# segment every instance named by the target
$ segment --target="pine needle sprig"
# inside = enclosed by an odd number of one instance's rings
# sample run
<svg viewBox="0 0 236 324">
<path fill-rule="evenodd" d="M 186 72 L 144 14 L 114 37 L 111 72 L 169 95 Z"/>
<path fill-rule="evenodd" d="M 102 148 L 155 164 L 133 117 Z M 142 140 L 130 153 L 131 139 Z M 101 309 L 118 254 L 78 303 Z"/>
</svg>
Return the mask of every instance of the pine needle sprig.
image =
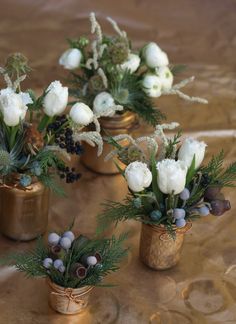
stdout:
<svg viewBox="0 0 236 324">
<path fill-rule="evenodd" d="M 131 220 L 139 220 L 144 216 L 143 213 L 142 209 L 138 208 L 135 207 L 131 198 L 127 197 L 124 201 L 123 203 L 119 202 L 109 201 L 107 201 L 101 205 L 104 207 L 104 211 L 98 215 L 98 225 L 97 232 L 100 233 L 104 231 L 107 227 L 113 223 L 115 224 L 115 227 L 120 221 Z"/>
</svg>

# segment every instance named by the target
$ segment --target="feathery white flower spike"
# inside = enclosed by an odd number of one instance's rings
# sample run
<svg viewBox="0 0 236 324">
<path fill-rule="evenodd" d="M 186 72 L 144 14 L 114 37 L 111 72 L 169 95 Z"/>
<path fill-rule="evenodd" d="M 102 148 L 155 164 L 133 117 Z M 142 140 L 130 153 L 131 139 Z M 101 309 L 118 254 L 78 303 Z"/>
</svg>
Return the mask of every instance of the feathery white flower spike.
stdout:
<svg viewBox="0 0 236 324">
<path fill-rule="evenodd" d="M 190 96 L 189 96 L 178 89 L 184 88 L 182 87 L 186 86 L 189 83 L 193 81 L 195 78 L 193 75 L 192 77 L 182 80 L 181 82 L 173 86 L 170 90 L 161 92 L 164 95 L 178 95 L 180 98 L 190 102 L 196 102 L 204 104 L 208 104 L 208 102 L 206 99 L 198 97 Z"/>
<path fill-rule="evenodd" d="M 95 131 L 91 131 L 87 132 L 79 133 L 73 135 L 74 140 L 77 141 L 84 141 L 86 142 L 94 148 L 96 144 L 98 147 L 97 156 L 100 156 L 103 150 L 103 140 L 100 134 L 101 133 L 99 133 Z"/>
<path fill-rule="evenodd" d="M 67 160 L 70 161 L 71 159 L 70 153 L 69 155 L 66 150 L 59 147 L 60 146 L 54 145 L 47 145 L 46 147 L 45 145 L 44 151 L 51 151 L 58 152 L 63 157 Z"/>
<path fill-rule="evenodd" d="M 117 21 L 115 21 L 110 17 L 105 18 L 110 22 L 114 29 L 117 33 L 119 36 L 126 38 L 127 36 L 126 32 L 125 31 L 121 31 L 121 30 L 116 22 Z"/>
</svg>

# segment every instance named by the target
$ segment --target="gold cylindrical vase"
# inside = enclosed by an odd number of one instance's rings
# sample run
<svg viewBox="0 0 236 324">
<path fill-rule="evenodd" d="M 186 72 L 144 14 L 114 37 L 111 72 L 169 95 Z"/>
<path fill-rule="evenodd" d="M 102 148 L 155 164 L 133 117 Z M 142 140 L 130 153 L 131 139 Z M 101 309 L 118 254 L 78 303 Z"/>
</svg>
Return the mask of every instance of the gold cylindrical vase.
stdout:
<svg viewBox="0 0 236 324">
<path fill-rule="evenodd" d="M 54 283 L 50 280 L 48 280 L 49 292 L 49 303 L 52 308 L 56 311 L 62 314 L 77 314 L 81 312 L 87 307 L 89 300 L 90 293 L 93 288 L 94 287 L 88 286 L 87 286 L 80 288 L 72 289 L 74 288 L 68 288 L 62 287 Z"/>
<path fill-rule="evenodd" d="M 163 270 L 171 268 L 179 262 L 183 244 L 184 240 L 184 236 L 187 231 L 191 228 L 191 223 L 187 223 L 183 228 L 175 228 L 175 238 L 173 238 L 163 225 L 158 226 L 146 224 L 142 223 L 141 233 L 140 240 L 140 247 L 139 252 L 141 261 L 149 267 L 156 270 Z"/>
<path fill-rule="evenodd" d="M 89 169 L 97 173 L 102 174 L 115 174 L 119 173 L 117 168 L 112 159 L 108 161 L 103 161 L 109 152 L 115 148 L 104 140 L 103 151 L 102 153 L 98 158 L 97 153 L 97 148 L 89 145 L 85 142 L 83 145 L 85 151 L 81 158 L 81 162 Z M 132 130 L 136 128 L 138 124 L 135 113 L 130 112 L 126 112 L 122 114 L 117 114 L 112 117 L 103 117 L 99 119 L 101 127 L 101 134 L 104 138 L 107 136 L 115 136 L 121 134 L 131 134 Z M 116 163 L 122 168 L 124 168 L 124 164 L 123 164 L 116 158 Z M 121 145 L 125 145 L 127 141 L 123 141 L 118 143 Z"/>
<path fill-rule="evenodd" d="M 34 239 L 41 235 L 46 231 L 48 223 L 48 216 L 50 192 L 42 183 L 37 181 L 31 184 L 31 185 L 24 189 L 12 186 L 4 186 L 0 187 L 0 230 L 2 234 L 12 239 L 22 241 L 26 241 Z"/>
</svg>

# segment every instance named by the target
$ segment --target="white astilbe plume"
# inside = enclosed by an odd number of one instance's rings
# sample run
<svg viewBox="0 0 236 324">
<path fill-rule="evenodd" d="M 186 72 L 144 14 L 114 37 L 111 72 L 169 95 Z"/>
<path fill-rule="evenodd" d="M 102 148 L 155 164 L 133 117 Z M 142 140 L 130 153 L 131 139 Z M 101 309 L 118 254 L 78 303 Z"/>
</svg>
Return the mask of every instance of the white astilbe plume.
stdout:
<svg viewBox="0 0 236 324">
<path fill-rule="evenodd" d="M 102 30 L 100 24 L 97 22 L 96 17 L 94 12 L 91 12 L 90 15 L 91 28 L 91 32 L 92 34 L 96 33 L 97 39 L 99 43 L 102 43 L 103 36 L 102 34 Z"/>
<path fill-rule="evenodd" d="M 156 129 L 154 133 L 156 137 L 160 137 L 161 140 L 163 144 L 162 150 L 159 155 L 159 159 L 160 159 L 164 158 L 166 151 L 166 147 L 167 147 L 169 143 L 168 144 L 168 139 L 165 134 L 164 131 L 165 130 L 172 130 L 178 127 L 179 125 L 179 123 L 175 122 L 171 122 L 173 123 L 167 124 L 163 123 L 165 124 L 158 125 L 157 124 Z M 174 151 L 176 152 L 177 147 L 174 147 Z"/>
<path fill-rule="evenodd" d="M 136 139 L 135 139 L 131 136 L 127 134 L 119 134 L 121 135 L 114 136 L 113 139 L 117 142 L 123 141 L 125 140 L 129 141 L 129 143 L 137 147 L 143 154 L 146 158 L 147 158 L 145 153 L 143 149 L 141 148 L 139 144 L 146 142 L 149 150 L 150 152 L 154 152 L 154 154 L 156 154 L 158 150 L 158 145 L 154 138 L 150 136 L 151 137 L 146 136 L 140 137 Z M 115 156 L 116 156 L 119 151 L 119 149 L 114 149 L 106 156 L 104 160 L 107 161 Z"/>
<path fill-rule="evenodd" d="M 105 74 L 103 69 L 101 68 L 98 69 L 98 74 L 101 78 L 104 86 L 106 88 L 108 88 L 108 80 Z"/>
<path fill-rule="evenodd" d="M 162 92 L 163 95 L 177 95 L 181 98 L 187 101 L 192 102 L 196 102 L 204 104 L 207 104 L 208 102 L 206 99 L 198 97 L 189 96 L 178 89 L 184 88 L 182 87 L 186 86 L 189 83 L 193 81 L 195 78 L 193 75 L 192 77 L 182 80 L 181 82 L 175 85 L 169 90 Z"/>
<path fill-rule="evenodd" d="M 102 57 L 103 53 L 107 46 L 107 44 L 101 44 L 99 47 L 99 53 L 98 54 L 100 59 Z"/>
<path fill-rule="evenodd" d="M 89 58 L 86 63 L 86 67 L 89 69 L 93 68 L 92 67 L 91 65 L 93 64 L 95 71 L 98 67 L 98 56 L 97 45 L 97 41 L 93 41 L 92 44 L 92 46 L 93 58 Z"/>
<path fill-rule="evenodd" d="M 16 91 L 22 81 L 24 81 L 26 77 L 26 75 L 23 75 L 19 77 L 14 81 L 13 86 L 14 91 Z"/>
<path fill-rule="evenodd" d="M 127 36 L 126 32 L 125 31 L 121 31 L 118 25 L 111 17 L 107 17 L 107 19 L 111 24 L 112 26 L 119 36 L 126 38 Z"/>
<path fill-rule="evenodd" d="M 95 115 L 93 118 L 93 122 L 95 126 L 96 132 L 100 133 L 101 129 L 99 121 L 97 117 Z"/>
<path fill-rule="evenodd" d="M 96 114 L 96 117 L 99 118 L 105 115 L 107 116 L 110 115 L 110 116 L 117 111 L 123 111 L 124 107 L 121 105 L 113 105 L 113 106 L 106 108 L 99 114 Z"/>
<path fill-rule="evenodd" d="M 88 131 L 90 132 L 85 132 L 74 134 L 73 137 L 75 141 L 84 141 L 90 145 L 94 147 L 95 147 L 96 144 L 98 147 L 97 156 L 100 156 L 102 152 L 103 148 L 103 140 L 100 134 L 101 133 L 99 133 L 95 131 Z"/>
<path fill-rule="evenodd" d="M 9 76 L 6 72 L 4 68 L 0 67 L 0 72 L 3 76 L 5 81 L 8 88 L 12 88 L 13 90 L 13 85 L 11 80 Z"/>
<path fill-rule="evenodd" d="M 67 153 L 65 149 L 63 149 L 56 145 L 48 145 L 46 146 L 45 146 L 44 150 L 47 151 L 51 151 L 59 153 L 62 157 L 69 161 L 71 160 L 71 158 L 70 154 Z"/>
</svg>

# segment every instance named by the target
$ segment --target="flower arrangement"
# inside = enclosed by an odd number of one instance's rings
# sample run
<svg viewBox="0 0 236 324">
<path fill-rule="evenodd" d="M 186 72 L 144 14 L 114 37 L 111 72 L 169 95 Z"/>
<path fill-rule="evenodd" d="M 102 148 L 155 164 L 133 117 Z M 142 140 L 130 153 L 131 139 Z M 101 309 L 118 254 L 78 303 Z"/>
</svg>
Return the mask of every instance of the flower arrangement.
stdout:
<svg viewBox="0 0 236 324">
<path fill-rule="evenodd" d="M 69 183 L 76 181 L 80 178 L 80 174 L 74 169 L 66 165 L 72 154 L 80 155 L 82 151 L 81 141 L 85 141 L 92 145 L 98 144 L 98 154 L 101 154 L 102 148 L 102 139 L 99 132 L 99 127 L 96 120 L 92 117 L 88 118 L 86 110 L 80 109 L 75 105 L 68 114 L 65 112 L 68 101 L 68 88 L 63 86 L 59 81 L 52 82 L 43 92 L 38 98 L 32 90 L 22 91 L 21 87 L 21 83 L 27 76 L 30 70 L 27 58 L 21 54 L 17 53 L 9 56 L 4 67 L 0 69 L 0 73 L 4 78 L 7 84 L 7 88 L 0 90 L 0 186 L 6 186 L 13 185 L 23 189 L 27 188 L 35 178 L 47 186 L 53 189 L 59 193 L 63 192 L 54 182 L 55 175 L 58 175 Z M 83 126 L 93 122 L 96 124 L 96 131 L 90 132 L 83 131 Z"/>
<path fill-rule="evenodd" d="M 171 95 L 175 94 L 184 99 L 193 102 L 207 103 L 207 100 L 197 97 L 191 97 L 183 93 L 181 90 L 185 85 L 194 80 L 194 77 L 184 80 L 177 84 L 173 85 L 174 75 L 182 70 L 183 66 L 171 66 L 167 55 L 157 44 L 152 42 L 147 44 L 136 53 L 132 48 L 131 40 L 128 37 L 126 32 L 121 30 L 115 21 L 109 17 L 107 19 L 114 28 L 116 35 L 110 36 L 104 35 L 101 27 L 96 18 L 94 13 L 90 13 L 91 33 L 95 35 L 95 39 L 91 40 L 83 36 L 76 40 L 69 40 L 70 48 L 63 53 L 59 60 L 59 64 L 66 69 L 71 70 L 71 84 L 70 93 L 86 106 L 89 112 L 89 106 L 97 118 L 102 117 L 112 117 L 116 113 L 120 114 L 126 111 L 130 111 L 135 113 L 147 122 L 154 126 L 165 116 L 156 108 L 152 99 L 165 95 Z"/>
<path fill-rule="evenodd" d="M 210 214 L 220 216 L 230 209 L 230 202 L 225 199 L 221 190 L 225 187 L 229 187 L 234 186 L 236 179 L 236 162 L 223 169 L 224 154 L 222 150 L 218 155 L 212 157 L 209 163 L 205 166 L 202 165 L 205 153 L 206 143 L 191 138 L 187 138 L 181 143 L 181 131 L 169 138 L 165 135 L 164 130 L 168 129 L 173 130 L 179 125 L 176 123 L 169 124 L 157 125 L 154 134 L 148 137 L 147 136 L 134 139 L 130 136 L 124 135 L 120 135 L 110 139 L 110 143 L 114 145 L 115 149 L 107 157 L 108 159 L 116 155 L 126 166 L 125 171 L 120 170 L 127 182 L 129 189 L 129 194 L 123 203 L 108 201 L 105 205 L 105 211 L 99 216 L 100 228 L 106 227 L 111 222 L 116 222 L 129 219 L 139 220 L 145 224 L 159 225 L 164 226 L 174 237 L 176 228 L 183 228 L 187 223 L 200 216 L 204 217 Z M 129 140 L 129 145 L 125 147 L 119 146 L 119 141 L 126 139 Z"/>
<path fill-rule="evenodd" d="M 123 247 L 123 243 L 126 238 L 126 234 L 122 234 L 118 238 L 112 237 L 113 238 L 90 239 L 82 234 L 75 238 L 73 231 L 69 230 L 62 233 L 57 233 L 53 232 L 48 235 L 48 241 L 46 245 L 42 239 L 43 238 L 39 238 L 35 249 L 32 251 L 9 255 L 2 259 L 4 263 L 13 263 L 18 271 L 25 272 L 28 277 L 47 277 L 54 283 L 62 287 L 75 289 L 87 286 L 103 286 L 102 281 L 109 273 L 118 270 L 118 264 L 126 254 L 128 250 Z"/>
</svg>

